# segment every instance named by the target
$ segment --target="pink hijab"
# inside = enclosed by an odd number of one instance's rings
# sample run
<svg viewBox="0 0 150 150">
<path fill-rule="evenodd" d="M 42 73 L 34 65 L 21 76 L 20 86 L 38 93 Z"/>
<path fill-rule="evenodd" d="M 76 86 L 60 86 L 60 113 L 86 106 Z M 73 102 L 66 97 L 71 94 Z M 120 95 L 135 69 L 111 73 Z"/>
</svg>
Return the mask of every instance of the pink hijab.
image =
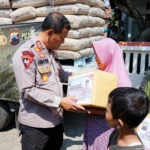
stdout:
<svg viewBox="0 0 150 150">
<path fill-rule="evenodd" d="M 128 75 L 125 66 L 124 61 L 122 55 L 122 51 L 121 49 L 115 41 L 109 38 L 104 38 L 104 39 L 92 43 L 94 48 L 97 55 L 101 61 L 101 62 L 104 66 L 105 67 L 104 71 L 106 72 L 110 72 L 110 73 L 118 75 L 118 87 L 130 87 L 132 86 Z"/>
</svg>

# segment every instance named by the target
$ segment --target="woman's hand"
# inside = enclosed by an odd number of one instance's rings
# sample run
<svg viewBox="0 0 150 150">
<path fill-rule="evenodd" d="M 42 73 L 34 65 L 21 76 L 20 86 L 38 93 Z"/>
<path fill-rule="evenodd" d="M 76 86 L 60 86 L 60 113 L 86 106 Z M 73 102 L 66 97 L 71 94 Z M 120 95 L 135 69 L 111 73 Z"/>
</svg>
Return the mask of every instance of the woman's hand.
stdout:
<svg viewBox="0 0 150 150">
<path fill-rule="evenodd" d="M 85 112 L 89 114 L 93 114 L 104 115 L 106 114 L 106 109 L 94 108 L 85 108 Z"/>
</svg>

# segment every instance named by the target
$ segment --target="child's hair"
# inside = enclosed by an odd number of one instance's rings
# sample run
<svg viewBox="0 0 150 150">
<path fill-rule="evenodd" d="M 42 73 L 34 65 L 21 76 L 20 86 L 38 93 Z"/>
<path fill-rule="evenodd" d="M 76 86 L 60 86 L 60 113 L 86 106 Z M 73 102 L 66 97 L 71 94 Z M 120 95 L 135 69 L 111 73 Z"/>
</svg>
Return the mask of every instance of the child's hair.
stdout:
<svg viewBox="0 0 150 150">
<path fill-rule="evenodd" d="M 149 111 L 149 101 L 147 96 L 143 91 L 133 88 L 118 88 L 114 90 L 109 94 L 109 98 L 108 102 L 111 103 L 111 110 L 113 118 L 114 119 L 120 119 L 127 124 L 130 128 L 134 128 L 138 126 L 144 119 L 147 115 Z"/>
</svg>

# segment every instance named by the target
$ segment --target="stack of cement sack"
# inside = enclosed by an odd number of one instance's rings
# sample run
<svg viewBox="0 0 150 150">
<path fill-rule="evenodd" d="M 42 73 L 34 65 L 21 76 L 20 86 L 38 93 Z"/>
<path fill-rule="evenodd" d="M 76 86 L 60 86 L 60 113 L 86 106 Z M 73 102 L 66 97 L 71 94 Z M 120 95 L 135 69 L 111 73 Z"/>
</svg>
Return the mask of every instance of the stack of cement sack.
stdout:
<svg viewBox="0 0 150 150">
<path fill-rule="evenodd" d="M 60 46 L 58 50 L 56 50 L 56 52 L 59 57 L 63 57 L 73 59 L 78 59 L 82 57 L 89 56 L 94 53 L 93 52 L 92 43 L 93 41 L 97 41 L 103 38 L 104 32 L 104 28 L 101 27 L 105 24 L 105 21 L 101 18 L 103 18 L 105 14 L 103 10 L 105 7 L 104 8 L 104 3 L 100 0 L 55 0 L 56 3 L 54 3 L 55 7 L 54 8 L 59 12 L 65 15 L 68 20 L 69 20 L 71 25 L 71 29 L 68 34 L 68 36 L 65 40 L 65 43 Z M 66 4 L 67 3 L 76 3 L 74 2 L 79 2 L 81 3 L 71 4 Z M 53 0 L 50 0 L 50 4 L 52 5 Z M 62 5 L 60 4 L 65 3 L 66 5 Z"/>
<path fill-rule="evenodd" d="M 6 16 L 4 13 L 0 13 L 0 17 L 4 17 L 0 19 L 0 23 L 2 19 L 6 20 L 6 24 L 8 23 L 7 19 L 16 24 L 25 23 L 40 22 L 44 21 L 45 17 L 51 12 L 58 12 L 64 14 L 68 20 L 69 20 L 71 25 L 71 29 L 69 32 L 68 36 L 65 40 L 65 43 L 61 45 L 57 51 L 58 56 L 63 57 L 74 59 L 78 59 L 78 58 L 91 55 L 93 52 L 92 46 L 92 42 L 95 41 L 99 40 L 103 37 L 104 33 L 104 29 L 102 27 L 105 23 L 106 22 L 102 19 L 105 15 L 104 11 L 105 5 L 103 1 L 101 0 L 33 0 L 11 0 L 11 4 L 9 0 L 6 0 L 0 0 L 0 11 L 5 11 Z M 10 18 L 5 18 L 7 17 L 12 17 Z M 3 1 L 3 3 L 1 3 L 1 1 Z"/>
<path fill-rule="evenodd" d="M 10 17 L 10 13 L 12 12 L 11 5 L 10 1 L 8 0 L 0 0 L 0 25 L 3 24 L 12 24 L 12 19 Z"/>
</svg>

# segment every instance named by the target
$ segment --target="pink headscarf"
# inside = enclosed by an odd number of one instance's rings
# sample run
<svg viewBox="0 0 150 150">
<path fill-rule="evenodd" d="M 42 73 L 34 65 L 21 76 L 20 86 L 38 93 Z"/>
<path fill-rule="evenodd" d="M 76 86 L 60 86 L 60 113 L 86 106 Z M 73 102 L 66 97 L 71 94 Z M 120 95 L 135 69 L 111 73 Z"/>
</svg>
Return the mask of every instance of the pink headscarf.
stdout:
<svg viewBox="0 0 150 150">
<path fill-rule="evenodd" d="M 104 38 L 104 39 L 92 43 L 96 53 L 99 58 L 105 69 L 103 70 L 106 72 L 110 72 L 110 73 L 118 75 L 118 87 L 130 87 L 132 86 L 128 75 L 125 66 L 124 61 L 122 55 L 122 51 L 121 49 L 115 41 L 109 38 Z"/>
</svg>

